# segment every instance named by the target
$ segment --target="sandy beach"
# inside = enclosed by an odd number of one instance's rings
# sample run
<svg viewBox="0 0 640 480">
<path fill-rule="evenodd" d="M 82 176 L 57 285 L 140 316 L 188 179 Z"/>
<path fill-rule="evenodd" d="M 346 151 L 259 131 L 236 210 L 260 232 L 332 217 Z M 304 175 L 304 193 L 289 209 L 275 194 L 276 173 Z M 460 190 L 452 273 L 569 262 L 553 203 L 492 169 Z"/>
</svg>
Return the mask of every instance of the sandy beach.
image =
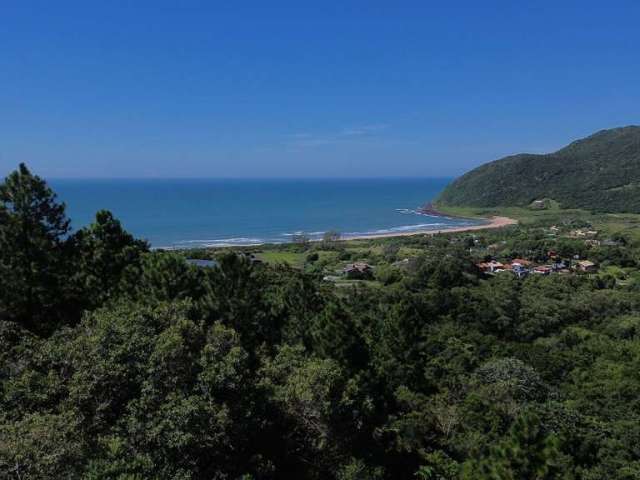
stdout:
<svg viewBox="0 0 640 480">
<path fill-rule="evenodd" d="M 340 241 L 363 240 L 367 240 L 383 238 L 399 237 L 423 235 L 434 235 L 442 233 L 455 233 L 500 228 L 517 224 L 517 220 L 508 217 L 495 216 L 483 219 L 489 222 L 477 225 L 455 226 L 447 228 L 430 229 L 416 230 L 404 232 L 375 233 L 352 236 L 343 236 Z M 243 245 L 237 244 L 230 244 L 208 245 L 205 248 L 213 249 L 222 248 L 255 247 L 274 244 L 267 242 L 256 243 Z M 161 249 L 170 250 L 178 250 L 187 249 L 184 247 L 164 247 Z M 313 243 L 324 241 L 320 238 L 309 240 Z"/>
<path fill-rule="evenodd" d="M 419 230 L 404 232 L 394 232 L 379 234 L 369 234 L 343 238 L 343 240 L 372 239 L 405 236 L 426 235 L 433 235 L 441 233 L 452 233 L 491 229 L 500 228 L 517 224 L 518 221 L 509 217 L 493 216 L 488 219 L 489 223 L 478 225 L 474 225 L 428 230 Z"/>
</svg>

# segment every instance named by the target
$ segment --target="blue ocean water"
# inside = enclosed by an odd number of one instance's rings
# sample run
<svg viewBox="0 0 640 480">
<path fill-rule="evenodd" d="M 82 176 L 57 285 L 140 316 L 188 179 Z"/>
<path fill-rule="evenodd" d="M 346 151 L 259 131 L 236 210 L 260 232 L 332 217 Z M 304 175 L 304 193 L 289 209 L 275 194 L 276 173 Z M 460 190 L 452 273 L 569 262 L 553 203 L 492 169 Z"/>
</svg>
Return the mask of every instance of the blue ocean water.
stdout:
<svg viewBox="0 0 640 480">
<path fill-rule="evenodd" d="M 368 234 L 430 229 L 473 223 L 462 219 L 452 219 L 419 214 L 416 209 L 433 199 L 450 180 L 440 178 L 413 178 L 409 179 L 254 179 L 98 180 L 54 180 L 49 182 L 66 206 L 74 230 L 90 223 L 98 209 L 110 209 L 132 234 L 149 240 L 154 248 L 183 248 L 201 246 L 245 245 L 288 242 L 294 234 L 302 232 L 313 238 L 321 238 L 324 231 L 337 230 L 346 238 Z"/>
</svg>

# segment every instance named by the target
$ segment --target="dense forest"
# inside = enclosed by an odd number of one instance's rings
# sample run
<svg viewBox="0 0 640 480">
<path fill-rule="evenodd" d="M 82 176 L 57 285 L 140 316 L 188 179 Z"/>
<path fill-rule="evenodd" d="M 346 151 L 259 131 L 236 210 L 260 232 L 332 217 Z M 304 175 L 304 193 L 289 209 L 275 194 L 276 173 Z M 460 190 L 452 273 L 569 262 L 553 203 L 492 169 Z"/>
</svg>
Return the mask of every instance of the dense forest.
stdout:
<svg viewBox="0 0 640 480">
<path fill-rule="evenodd" d="M 508 157 L 482 165 L 457 179 L 442 193 L 437 202 L 442 205 L 478 207 L 525 206 L 536 200 L 549 199 L 557 201 L 563 208 L 579 208 L 607 212 L 629 212 L 640 213 L 640 126 L 628 126 L 599 132 L 587 138 L 577 141 L 554 153 L 545 155 L 521 154 Z"/>
<path fill-rule="evenodd" d="M 600 244 L 549 232 L 548 225 L 519 226 L 504 230 L 370 241 L 367 254 L 387 263 L 373 273 L 376 281 L 358 280 L 342 287 L 326 280 L 317 266 L 328 250 L 353 262 L 355 253 L 336 237 L 324 246 L 303 243 L 287 246 L 309 262 L 302 268 L 259 261 L 244 251 L 199 252 L 218 264 L 206 269 L 186 262 L 187 253 L 154 251 L 128 233 L 110 212 L 98 212 L 93 224 L 72 232 L 64 207 L 43 180 L 21 165 L 0 186 L 0 478 L 121 480 L 164 479 L 300 479 L 539 480 L 544 479 L 623 480 L 640 479 L 640 244 L 622 233 Z M 552 249 L 555 256 L 592 259 L 602 270 L 519 277 L 508 271 L 492 274 L 481 271 L 477 262 L 523 258 L 542 262 Z M 567 219 L 565 229 L 583 228 Z M 400 251 L 414 252 L 406 261 Z"/>
</svg>

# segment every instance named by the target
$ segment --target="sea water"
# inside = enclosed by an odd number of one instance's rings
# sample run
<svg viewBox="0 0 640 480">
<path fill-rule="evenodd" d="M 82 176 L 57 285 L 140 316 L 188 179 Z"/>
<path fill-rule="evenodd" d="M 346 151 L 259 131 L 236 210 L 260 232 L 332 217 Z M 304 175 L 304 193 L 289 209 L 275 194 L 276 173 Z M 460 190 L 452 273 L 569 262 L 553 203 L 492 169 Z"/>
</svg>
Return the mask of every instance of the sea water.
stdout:
<svg viewBox="0 0 640 480">
<path fill-rule="evenodd" d="M 288 242 L 297 234 L 303 233 L 313 239 L 321 238 L 324 232 L 331 230 L 340 232 L 342 239 L 372 234 L 398 233 L 460 226 L 474 223 L 468 220 L 420 214 L 418 209 L 436 196 L 450 180 L 445 178 L 392 178 L 386 179 L 127 179 L 57 179 L 49 182 L 60 198 L 67 204 L 67 212 L 75 229 L 90 223 L 99 209 L 107 209 L 120 219 L 126 229 L 138 237 L 147 239 L 154 248 L 184 248 L 210 246 L 250 245 Z"/>
</svg>

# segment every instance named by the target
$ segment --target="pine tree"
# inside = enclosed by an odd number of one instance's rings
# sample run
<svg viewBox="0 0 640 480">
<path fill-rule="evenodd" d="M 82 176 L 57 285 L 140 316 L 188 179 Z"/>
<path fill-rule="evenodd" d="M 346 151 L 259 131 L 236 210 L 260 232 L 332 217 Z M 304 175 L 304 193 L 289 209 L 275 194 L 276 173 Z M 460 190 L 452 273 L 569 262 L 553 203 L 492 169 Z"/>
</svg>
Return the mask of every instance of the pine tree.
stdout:
<svg viewBox="0 0 640 480">
<path fill-rule="evenodd" d="M 70 228 L 70 223 L 65 214 L 65 205 L 58 202 L 54 193 L 40 177 L 33 175 L 24 164 L 8 176 L 0 186 L 0 315 L 7 319 L 15 321 L 36 332 L 47 333 L 61 320 L 62 293 L 65 281 L 65 270 L 64 266 L 66 241 Z"/>
<path fill-rule="evenodd" d="M 73 260 L 75 265 L 73 281 L 79 303 L 86 308 L 94 308 L 99 306 L 118 292 L 125 269 L 130 269 L 140 265 L 142 254 L 148 251 L 149 247 L 145 241 L 136 239 L 122 227 L 121 222 L 115 218 L 111 212 L 103 210 L 96 214 L 95 222 L 77 232 L 73 237 L 73 242 L 76 253 Z"/>
</svg>

